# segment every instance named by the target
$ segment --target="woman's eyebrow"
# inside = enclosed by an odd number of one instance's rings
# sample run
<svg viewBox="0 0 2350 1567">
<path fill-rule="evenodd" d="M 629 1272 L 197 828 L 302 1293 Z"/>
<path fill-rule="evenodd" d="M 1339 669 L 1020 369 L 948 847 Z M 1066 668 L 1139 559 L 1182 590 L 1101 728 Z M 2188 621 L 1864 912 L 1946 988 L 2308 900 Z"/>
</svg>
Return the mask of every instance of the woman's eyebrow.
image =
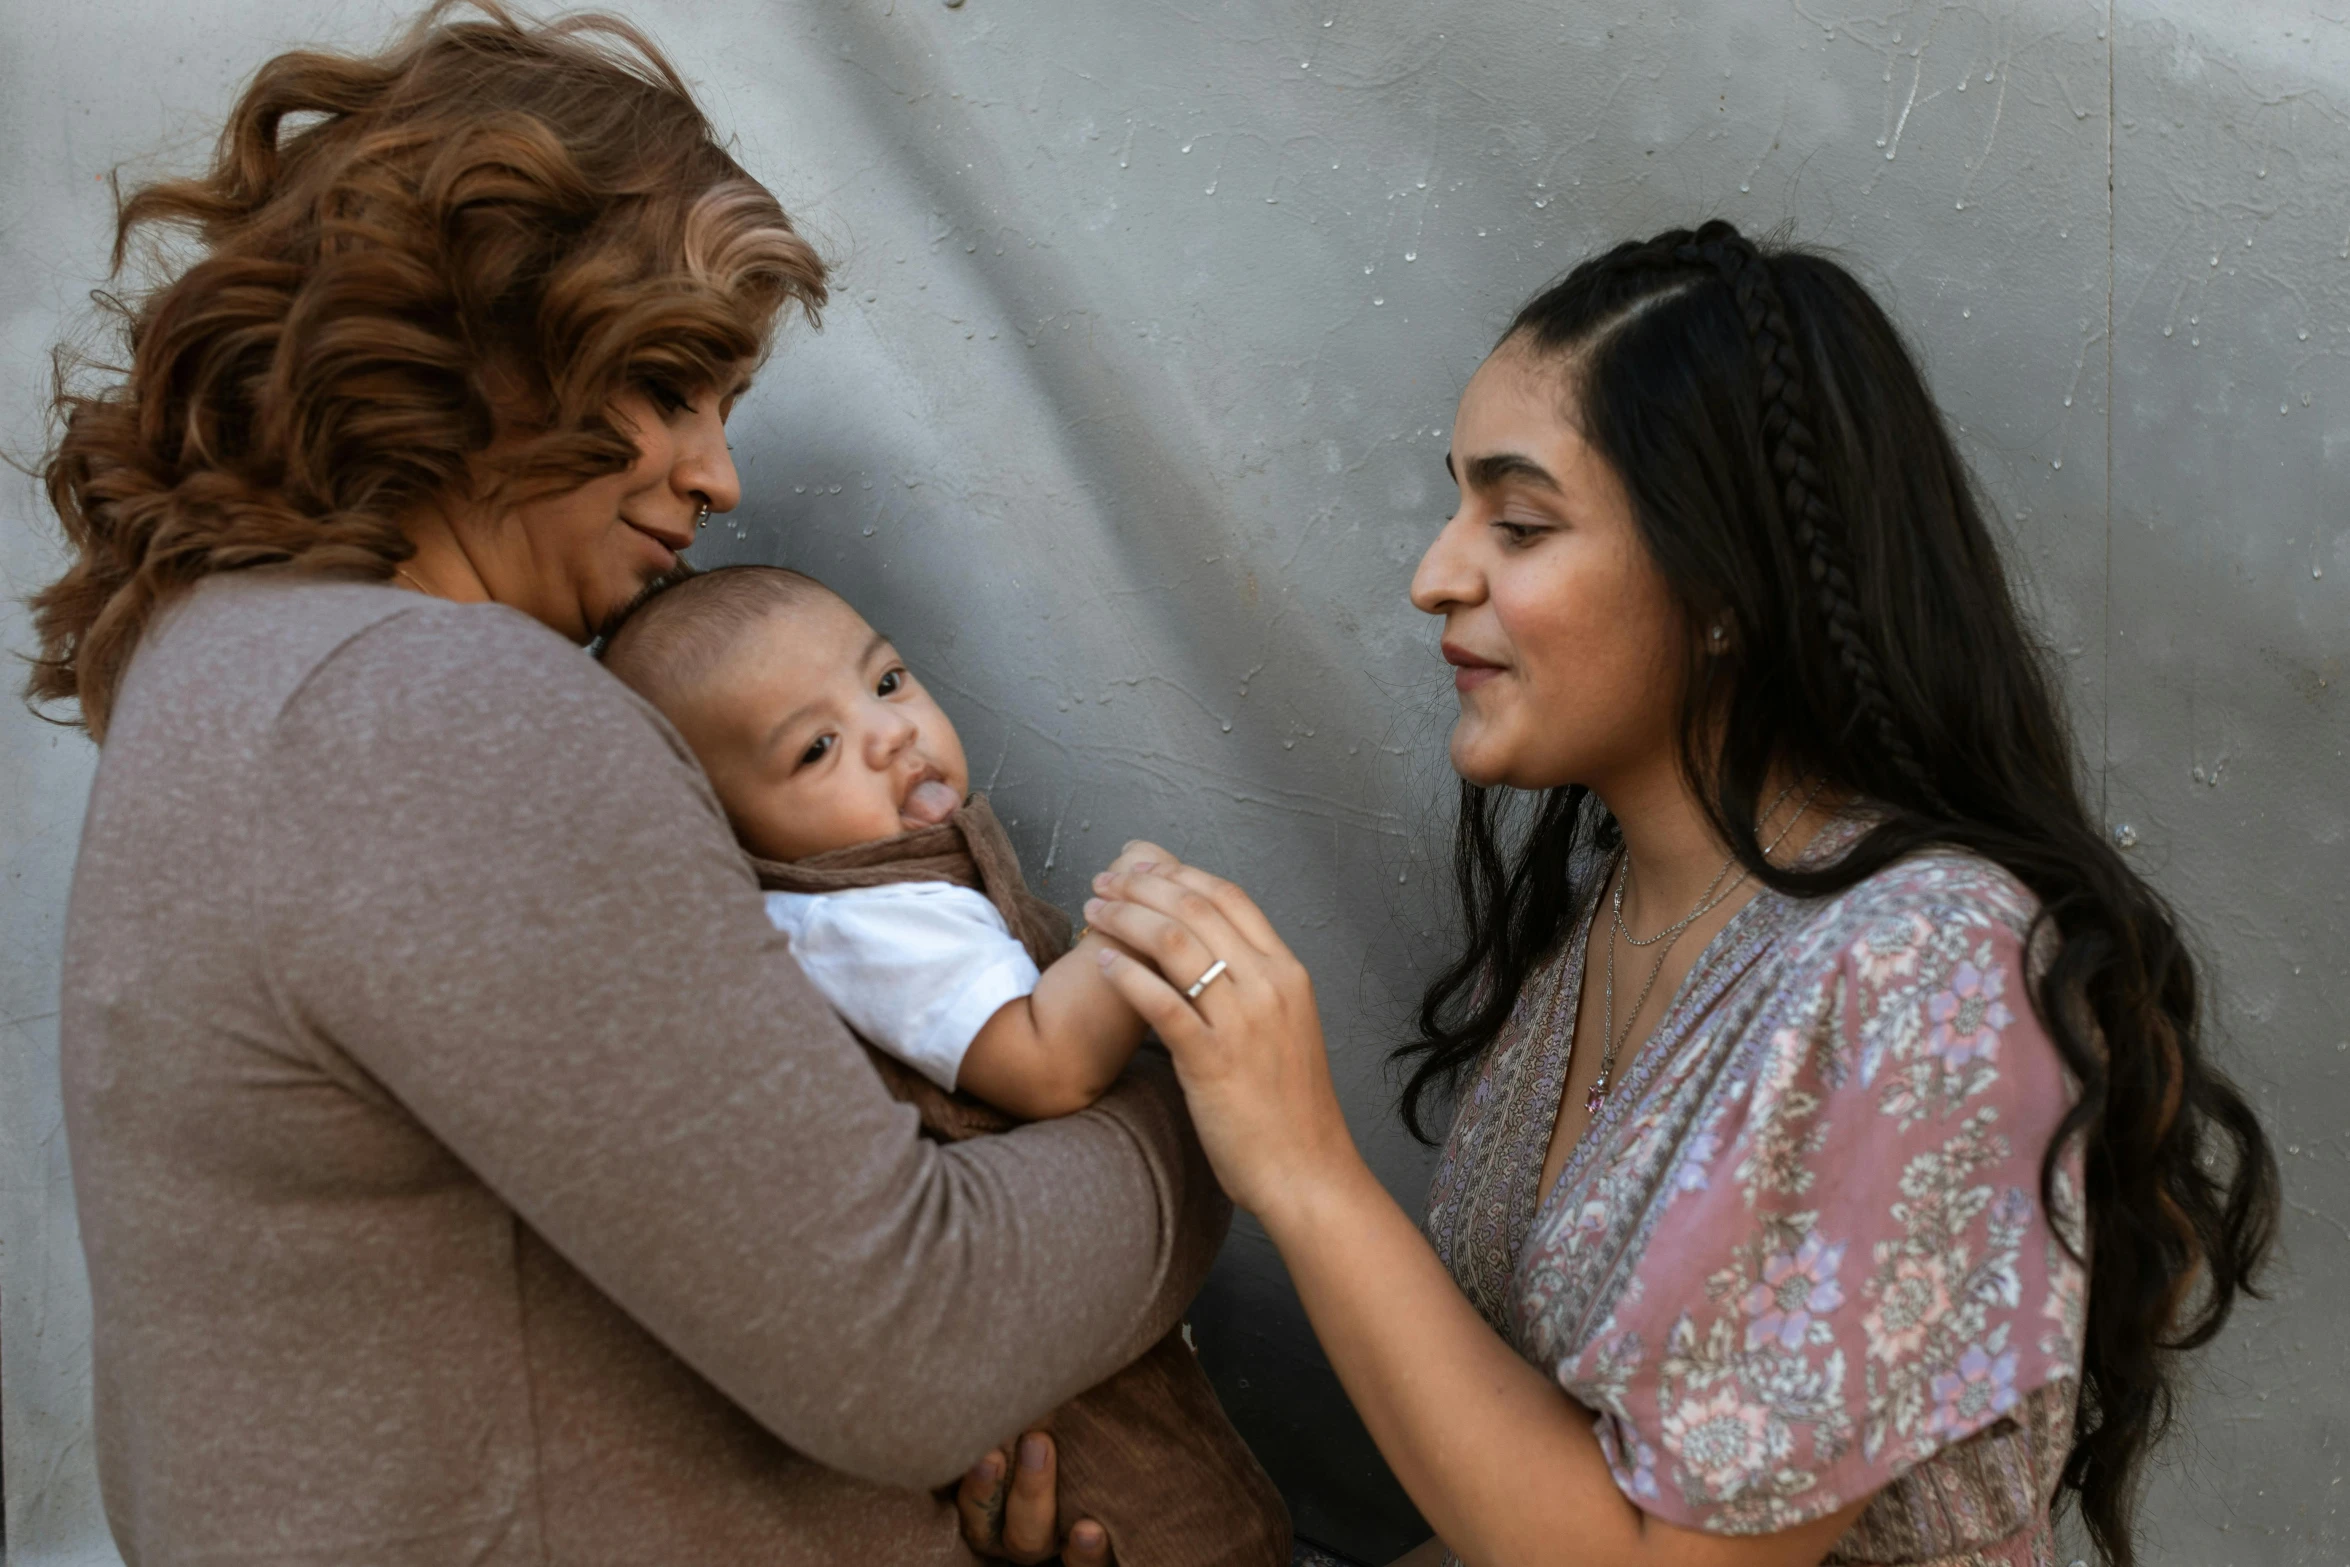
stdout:
<svg viewBox="0 0 2350 1567">
<path fill-rule="evenodd" d="M 1467 459 L 1468 482 L 1472 488 L 1490 489 L 1512 479 L 1557 493 L 1563 490 L 1552 474 L 1532 458 L 1519 453 L 1504 452 Z M 1449 454 L 1446 459 L 1447 470 L 1458 483 L 1460 476 Z"/>
</svg>

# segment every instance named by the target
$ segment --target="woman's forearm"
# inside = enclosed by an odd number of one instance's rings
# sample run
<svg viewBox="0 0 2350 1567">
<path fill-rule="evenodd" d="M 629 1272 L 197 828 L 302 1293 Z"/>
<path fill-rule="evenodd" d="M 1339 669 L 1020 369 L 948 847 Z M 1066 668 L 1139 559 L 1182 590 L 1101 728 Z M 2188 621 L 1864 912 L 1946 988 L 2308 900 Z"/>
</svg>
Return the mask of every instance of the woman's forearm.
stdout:
<svg viewBox="0 0 2350 1567">
<path fill-rule="evenodd" d="M 1637 1539 L 1639 1517 L 1613 1485 L 1592 1433 L 1589 1416 L 1504 1342 L 1475 1312 L 1404 1212 L 1357 1157 L 1262 1220 L 1284 1258 L 1324 1350 L 1383 1454 L 1432 1527 L 1464 1561 L 1482 1566 L 1560 1560 L 1570 1544 L 1578 1561 L 1618 1560 L 1616 1544 Z"/>
<path fill-rule="evenodd" d="M 1757 1537 L 1711 1537 L 1651 1519 L 1628 1501 L 1613 1481 L 1593 1431 L 1593 1417 L 1517 1353 L 1477 1315 L 1412 1222 L 1356 1156 L 1321 1180 L 1291 1189 L 1276 1210 L 1258 1215 L 1286 1262 L 1322 1346 L 1383 1454 L 1432 1527 L 1470 1567 L 1530 1567 L 1534 1564 L 1721 1564 L 1725 1567 L 1811 1567 L 1847 1526 L 1858 1506 L 1798 1529 Z"/>
</svg>

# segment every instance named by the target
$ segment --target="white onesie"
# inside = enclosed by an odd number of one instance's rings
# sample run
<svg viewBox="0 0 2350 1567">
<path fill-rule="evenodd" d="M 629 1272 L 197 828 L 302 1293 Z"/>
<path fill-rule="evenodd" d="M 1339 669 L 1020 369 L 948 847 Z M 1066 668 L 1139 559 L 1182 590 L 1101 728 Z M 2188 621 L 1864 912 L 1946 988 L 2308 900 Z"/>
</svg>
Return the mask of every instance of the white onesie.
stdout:
<svg viewBox="0 0 2350 1567">
<path fill-rule="evenodd" d="M 948 1091 L 954 1090 L 963 1057 L 980 1028 L 1007 1002 L 1033 993 L 1040 971 L 987 896 L 944 881 L 922 881 L 813 894 L 774 891 L 765 895 L 769 920 L 789 937 L 795 959 L 810 980 L 859 1035 Z"/>
</svg>

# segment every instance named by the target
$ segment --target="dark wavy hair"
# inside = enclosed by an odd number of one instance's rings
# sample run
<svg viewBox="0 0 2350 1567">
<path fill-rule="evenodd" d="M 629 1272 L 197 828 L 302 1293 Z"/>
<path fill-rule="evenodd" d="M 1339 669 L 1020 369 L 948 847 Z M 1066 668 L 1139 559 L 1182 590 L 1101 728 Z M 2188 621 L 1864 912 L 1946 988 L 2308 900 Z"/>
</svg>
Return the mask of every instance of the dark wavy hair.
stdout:
<svg viewBox="0 0 2350 1567">
<path fill-rule="evenodd" d="M 196 259 L 128 303 L 115 301 L 128 361 L 105 387 L 77 394 L 61 364 L 56 401 L 62 432 L 43 473 L 72 557 L 65 573 L 30 599 L 39 646 L 26 692 L 33 702 L 76 701 L 83 726 L 102 739 L 114 691 L 146 624 L 172 594 L 208 573 L 264 567 L 385 579 L 411 552 L 398 520 L 425 505 L 563 491 L 629 466 L 636 446 L 609 416 L 614 398 L 634 386 L 664 400 L 695 392 L 762 354 L 779 313 L 795 302 L 812 316 L 825 298 L 825 268 L 772 195 L 728 157 L 676 71 L 638 30 L 597 14 L 533 24 L 490 0 L 441 0 L 392 48 L 374 57 L 292 52 L 265 63 L 233 108 L 205 174 L 145 186 L 120 206 L 113 259 L 118 272 L 135 236 L 158 227 L 193 231 Z"/>
<path fill-rule="evenodd" d="M 2089 809 L 2053 678 L 2024 626 L 1967 473 L 1899 331 L 1849 272 L 1820 254 L 1756 244 L 1720 221 L 1623 245 L 1580 266 L 1524 307 L 1502 338 L 1558 362 L 1582 433 L 1623 479 L 1648 553 L 1692 627 L 1727 620 L 1737 632 L 1726 654 L 1689 646 L 1679 739 L 1684 773 L 1715 829 L 1759 882 L 1800 898 L 1833 895 L 1927 845 L 1949 845 L 1997 861 L 2038 896 L 2034 1006 L 2081 1091 L 2042 1161 L 2041 1194 L 2061 1233 L 2081 1228 L 2057 1201 L 2060 1152 L 2077 1139 L 2085 1157 L 2088 1305 L 2078 1433 L 2061 1478 L 2105 1561 L 2135 1567 L 2132 1528 L 2147 1453 L 2170 1421 L 2179 1353 L 2207 1343 L 2253 1284 L 2276 1231 L 2280 1181 L 2271 1147 L 2245 1098 L 2207 1059 L 2197 967 L 2171 908 L 2123 860 Z M 1578 786 L 1527 796 L 1463 784 L 1454 858 L 1467 944 L 1424 993 L 1401 1108 L 1407 1128 L 1426 1141 L 1423 1109 L 1494 1043 L 1529 975 L 1571 932 L 1616 831 L 1599 800 Z M 1837 863 L 1795 872 L 1765 859 L 1755 828 L 1767 778 L 1816 777 L 1883 814 Z"/>
</svg>

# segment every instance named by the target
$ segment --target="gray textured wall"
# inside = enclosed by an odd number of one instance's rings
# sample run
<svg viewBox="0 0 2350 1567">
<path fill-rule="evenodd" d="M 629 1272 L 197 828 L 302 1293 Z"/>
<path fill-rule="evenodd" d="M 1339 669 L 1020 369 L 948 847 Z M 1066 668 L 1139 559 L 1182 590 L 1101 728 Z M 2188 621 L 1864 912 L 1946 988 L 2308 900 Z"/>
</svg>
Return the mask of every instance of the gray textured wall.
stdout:
<svg viewBox="0 0 2350 1567">
<path fill-rule="evenodd" d="M 2291 1203 L 2276 1303 L 2254 1310 L 2201 1369 L 2189 1428 L 2155 1490 L 2151 1560 L 2201 1564 L 2341 1561 L 2350 1240 L 2350 989 L 2339 942 L 2350 871 L 2350 724 L 2344 713 L 2350 486 L 2350 26 L 2337 0 L 1647 0 L 1134 4 L 646 0 L 634 5 L 839 266 L 839 301 L 822 336 L 792 335 L 735 421 L 749 498 L 701 554 L 801 564 L 865 605 L 944 692 L 1046 890 L 1067 901 L 1124 836 L 1146 832 L 1258 889 L 1317 972 L 1351 1114 L 1384 1177 L 1416 1203 L 1428 1160 L 1392 1127 L 1380 1057 L 1433 954 L 1449 689 L 1403 587 L 1449 496 L 1440 461 L 1456 391 L 1515 302 L 1594 245 L 1714 213 L 1840 248 L 1907 324 L 2009 530 L 2041 624 L 2066 667 L 2087 766 L 2213 957 L 2221 1024 L 2279 1139 Z M 277 46 L 378 38 L 398 13 L 380 4 L 0 4 L 0 440 L 37 449 L 45 346 L 77 321 L 102 259 L 109 169 L 151 173 L 196 155 L 239 76 Z M 89 1470 L 84 1294 L 56 1118 L 53 1011 L 58 920 L 90 758 L 82 741 L 1 712 L 0 1327 L 10 1561 L 107 1561 Z M 1291 1492 L 1305 1532 L 1371 1559 L 1404 1543 L 1412 1522 L 1336 1398 L 1264 1242 L 1243 1230 L 1201 1309 L 1204 1344 L 1229 1402 Z M 0 475 L 0 575 L 19 593 L 52 567 L 32 486 Z M 0 644 L 26 645 L 11 607 Z"/>
</svg>

